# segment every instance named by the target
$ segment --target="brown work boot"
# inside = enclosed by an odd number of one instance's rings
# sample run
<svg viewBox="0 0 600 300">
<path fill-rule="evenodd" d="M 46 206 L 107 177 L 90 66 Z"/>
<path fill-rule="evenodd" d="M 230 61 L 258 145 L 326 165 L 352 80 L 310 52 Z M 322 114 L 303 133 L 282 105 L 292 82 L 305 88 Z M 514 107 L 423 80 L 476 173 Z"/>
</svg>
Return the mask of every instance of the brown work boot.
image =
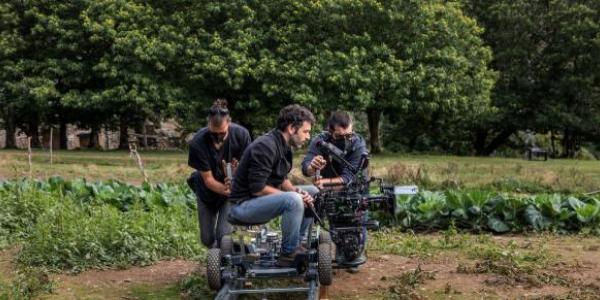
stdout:
<svg viewBox="0 0 600 300">
<path fill-rule="evenodd" d="M 295 265 L 296 260 L 296 256 L 299 254 L 303 254 L 307 253 L 305 248 L 300 246 L 293 252 L 288 254 L 282 253 L 281 254 L 278 259 L 276 265 L 280 267 L 291 267 Z"/>
</svg>

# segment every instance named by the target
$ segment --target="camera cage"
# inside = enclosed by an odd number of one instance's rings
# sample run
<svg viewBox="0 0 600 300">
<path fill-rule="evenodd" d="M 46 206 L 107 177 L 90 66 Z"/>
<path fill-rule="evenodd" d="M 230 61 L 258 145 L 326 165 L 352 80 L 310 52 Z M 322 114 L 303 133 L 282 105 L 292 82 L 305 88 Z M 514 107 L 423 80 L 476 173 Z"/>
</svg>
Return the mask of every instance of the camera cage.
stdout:
<svg viewBox="0 0 600 300">
<path fill-rule="evenodd" d="M 353 165 L 344 158 L 345 153 L 332 144 L 323 141 L 317 144 L 324 153 L 330 154 L 332 158 L 345 166 L 352 174 L 351 179 L 343 184 L 334 185 L 320 191 L 315 197 L 314 209 L 310 208 L 316 221 L 322 228 L 330 233 L 337 250 L 336 261 L 339 267 L 355 267 L 367 261 L 362 257 L 365 246 L 367 229 L 376 229 L 380 226 L 378 221 L 369 219 L 369 211 L 380 211 L 393 216 L 396 210 L 396 199 L 393 186 L 386 185 L 381 178 L 369 177 L 366 171 L 369 164 L 369 153 L 361 153 L 361 157 L 357 166 Z M 374 181 L 377 185 L 380 192 L 375 195 L 371 195 L 371 185 Z M 327 221 L 328 229 L 323 220 Z"/>
</svg>

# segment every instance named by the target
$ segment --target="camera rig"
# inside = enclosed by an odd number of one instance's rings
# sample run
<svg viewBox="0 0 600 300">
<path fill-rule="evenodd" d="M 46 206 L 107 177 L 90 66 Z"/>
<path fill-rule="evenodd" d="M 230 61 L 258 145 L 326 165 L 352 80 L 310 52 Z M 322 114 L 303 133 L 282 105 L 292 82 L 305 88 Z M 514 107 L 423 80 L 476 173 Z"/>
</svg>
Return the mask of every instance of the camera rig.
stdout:
<svg viewBox="0 0 600 300">
<path fill-rule="evenodd" d="M 325 186 L 315 197 L 315 203 L 313 212 L 315 219 L 324 229 L 330 233 L 331 239 L 336 246 L 336 260 L 337 266 L 342 268 L 355 267 L 366 262 L 362 254 L 365 248 L 367 229 L 378 229 L 379 221 L 370 219 L 369 211 L 380 211 L 394 216 L 396 209 L 396 199 L 393 186 L 385 184 L 381 178 L 369 177 L 366 170 L 369 163 L 369 153 L 363 153 L 357 166 L 353 165 L 344 158 L 344 152 L 332 144 L 322 141 L 317 144 L 324 153 L 328 154 L 351 171 L 352 175 L 351 180 L 343 184 Z M 325 220 L 329 224 L 327 229 L 325 225 Z M 372 183 L 377 184 L 372 187 Z M 371 194 L 372 191 L 377 193 Z"/>
</svg>

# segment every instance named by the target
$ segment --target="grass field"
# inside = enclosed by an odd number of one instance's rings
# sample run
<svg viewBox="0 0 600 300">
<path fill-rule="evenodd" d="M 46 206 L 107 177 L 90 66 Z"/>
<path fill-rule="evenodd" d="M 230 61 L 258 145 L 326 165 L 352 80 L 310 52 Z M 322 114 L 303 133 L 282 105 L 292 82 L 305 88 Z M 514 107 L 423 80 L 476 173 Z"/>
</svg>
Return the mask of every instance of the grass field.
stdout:
<svg viewBox="0 0 600 300">
<path fill-rule="evenodd" d="M 370 164 L 371 174 L 385 178 L 392 184 L 415 184 L 428 189 L 444 189 L 449 187 L 470 188 L 486 188 L 511 192 L 539 192 L 546 191 L 569 192 L 588 192 L 600 190 L 600 161 L 559 160 L 539 161 L 529 161 L 521 159 L 445 156 L 405 155 L 386 155 L 374 156 Z M 96 151 L 54 151 L 53 164 L 50 164 L 50 156 L 48 151 L 34 151 L 32 158 L 32 176 L 36 178 L 46 178 L 57 175 L 66 178 L 86 178 L 91 180 L 114 179 L 134 183 L 142 182 L 143 178 L 135 160 L 127 152 L 121 151 L 100 152 Z M 174 152 L 140 152 L 150 182 L 164 182 L 183 181 L 192 170 L 187 165 L 187 153 L 182 151 Z M 29 175 L 28 157 L 26 151 L 10 150 L 0 150 L 0 179 L 25 177 Z M 303 154 L 297 154 L 294 161 L 293 180 L 300 183 L 307 181 L 300 173 L 299 166 Z"/>
<path fill-rule="evenodd" d="M 414 233 L 388 228 L 372 233 L 369 240 L 368 262 L 357 275 L 337 270 L 328 296 L 333 299 L 599 299 L 600 293 L 600 240 L 598 236 L 583 233 L 564 235 L 550 233 L 509 235 L 475 234 L 457 231 L 454 227 L 438 232 Z M 32 255 L 31 244 L 17 242 L 0 249 L 0 299 L 21 299 L 14 295 L 43 299 L 210 299 L 215 295 L 207 290 L 202 261 L 187 257 L 168 257 L 149 266 L 119 262 L 113 266 L 87 270 L 76 274 L 23 265 L 23 253 Z M 484 189 L 522 194 L 527 193 L 558 192 L 579 193 L 600 190 L 600 161 L 552 160 L 545 162 L 514 159 L 411 155 L 382 155 L 374 157 L 371 163 L 371 173 L 395 184 L 416 184 L 424 190 L 444 190 L 449 188 Z M 126 152 L 70 151 L 56 151 L 51 165 L 48 151 L 34 151 L 32 159 L 32 177 L 40 179 L 58 176 L 68 179 L 85 178 L 92 181 L 111 179 L 137 184 L 142 182 L 143 178 L 135 160 Z M 121 231 L 120 239 L 132 232 L 166 240 L 170 237 L 159 232 L 141 210 L 125 215 L 103 206 L 92 208 L 67 205 L 59 196 L 50 207 L 59 210 L 47 213 L 37 211 L 48 220 L 63 221 L 68 216 L 74 224 L 64 223 L 54 239 L 63 243 L 95 240 L 89 233 L 80 237 L 76 232 L 78 223 L 106 238 L 102 230 Z M 150 182 L 182 182 L 192 170 L 186 164 L 186 152 L 140 152 Z M 27 152 L 14 150 L 0 150 L 0 181 L 29 177 Z M 195 235 L 195 219 L 182 220 L 162 229 L 181 228 L 189 235 Z M 60 213 L 60 208 L 70 208 L 92 213 L 95 219 L 78 221 L 78 214 Z M 46 201 L 35 202 L 36 191 L 29 194 L 13 195 L 16 200 L 49 205 Z M 52 249 L 53 240 L 38 232 L 33 240 L 50 243 L 38 249 Z M 302 155 L 295 156 L 294 181 L 304 182 L 297 167 Z M 160 222 L 166 223 L 162 210 L 152 212 Z M 17 205 L 15 210 L 36 211 L 35 207 Z M 35 227 L 43 230 L 56 225 L 36 223 Z M 109 217 L 120 221 L 124 227 L 104 221 Z M 97 247 L 92 245 L 87 248 L 90 252 Z M 181 217 L 176 210 L 168 212 Z M 72 235 L 64 236 L 67 228 Z M 276 299 L 303 299 L 285 297 Z M 3 233 L 0 225 L 0 242 Z"/>
</svg>

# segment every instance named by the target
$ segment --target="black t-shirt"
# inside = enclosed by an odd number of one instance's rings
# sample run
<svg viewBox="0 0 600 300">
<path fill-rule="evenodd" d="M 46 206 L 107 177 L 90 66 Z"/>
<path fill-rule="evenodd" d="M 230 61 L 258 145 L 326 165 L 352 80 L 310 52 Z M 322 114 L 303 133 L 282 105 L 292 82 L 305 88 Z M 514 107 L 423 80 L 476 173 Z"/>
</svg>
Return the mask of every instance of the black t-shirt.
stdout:
<svg viewBox="0 0 600 300">
<path fill-rule="evenodd" d="M 200 172 L 211 171 L 213 176 L 217 181 L 224 182 L 225 176 L 221 161 L 231 162 L 233 158 L 240 161 L 244 151 L 251 142 L 251 138 L 249 132 L 243 127 L 234 123 L 230 123 L 227 137 L 220 149 L 216 149 L 210 137 L 208 128 L 200 128 L 189 143 L 188 165 Z M 195 190 L 196 194 L 200 194 L 205 198 L 221 196 L 209 190 L 201 178 L 194 180 Z M 206 202 L 211 202 L 211 199 L 201 199 Z"/>
<path fill-rule="evenodd" d="M 237 203 L 256 197 L 254 194 L 261 191 L 267 185 L 277 188 L 279 188 L 291 170 L 292 166 L 292 152 L 280 131 L 276 129 L 256 139 L 248 148 L 244 153 L 238 167 L 233 183 L 230 197 L 230 201 Z"/>
</svg>

